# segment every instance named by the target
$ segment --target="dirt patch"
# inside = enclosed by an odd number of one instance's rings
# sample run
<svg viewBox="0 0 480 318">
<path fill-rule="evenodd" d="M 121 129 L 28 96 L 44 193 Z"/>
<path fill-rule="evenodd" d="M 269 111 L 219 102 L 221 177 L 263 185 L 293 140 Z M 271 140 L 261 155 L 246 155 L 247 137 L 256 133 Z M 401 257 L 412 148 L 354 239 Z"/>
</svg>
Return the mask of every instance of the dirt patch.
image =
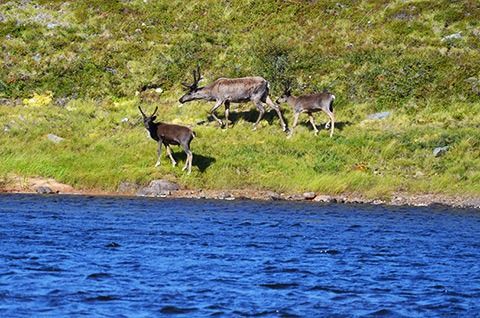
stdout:
<svg viewBox="0 0 480 318">
<path fill-rule="evenodd" d="M 94 195 L 96 194 L 101 195 L 114 194 L 114 193 L 92 190 L 79 190 L 67 184 L 61 183 L 52 178 L 32 177 L 23 177 L 10 175 L 0 180 L 0 192 L 13 193 L 44 193 L 67 194 L 83 194 Z"/>
</svg>

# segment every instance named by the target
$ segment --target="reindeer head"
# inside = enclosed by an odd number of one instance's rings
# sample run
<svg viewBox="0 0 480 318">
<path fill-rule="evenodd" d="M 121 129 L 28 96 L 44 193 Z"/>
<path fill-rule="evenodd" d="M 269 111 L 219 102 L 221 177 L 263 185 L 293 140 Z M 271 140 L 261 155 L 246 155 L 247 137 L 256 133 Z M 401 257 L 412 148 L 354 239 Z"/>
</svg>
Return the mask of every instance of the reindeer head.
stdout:
<svg viewBox="0 0 480 318">
<path fill-rule="evenodd" d="M 277 104 L 286 103 L 288 99 L 291 95 L 291 82 L 289 81 L 284 84 L 284 91 L 282 94 L 276 101 Z"/>
<path fill-rule="evenodd" d="M 153 124 L 155 119 L 156 119 L 156 115 L 155 115 L 158 109 L 158 107 L 157 106 L 151 116 L 146 116 L 145 114 L 140 107 L 139 105 L 138 107 L 142 115 L 145 128 L 149 129 L 149 127 Z"/>
<path fill-rule="evenodd" d="M 188 89 L 188 92 L 182 96 L 179 100 L 179 102 L 183 104 L 183 103 L 198 99 L 202 99 L 203 95 L 198 93 L 198 91 L 202 89 L 198 87 L 198 84 L 202 77 L 200 74 L 200 68 L 201 67 L 197 66 L 197 70 L 193 70 L 193 80 L 194 80 L 192 84 L 188 84 L 182 81 L 182 85 Z"/>
</svg>

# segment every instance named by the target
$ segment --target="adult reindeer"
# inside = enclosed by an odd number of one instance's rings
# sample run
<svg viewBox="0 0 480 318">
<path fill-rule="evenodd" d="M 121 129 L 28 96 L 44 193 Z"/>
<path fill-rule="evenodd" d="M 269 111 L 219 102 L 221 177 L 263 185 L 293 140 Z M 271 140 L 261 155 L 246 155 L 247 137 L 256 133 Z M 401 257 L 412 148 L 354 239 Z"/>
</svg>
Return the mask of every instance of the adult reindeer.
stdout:
<svg viewBox="0 0 480 318">
<path fill-rule="evenodd" d="M 169 145 L 180 145 L 183 149 L 187 156 L 186 163 L 182 170 L 187 170 L 189 175 L 191 171 L 193 155 L 190 149 L 190 142 L 194 139 L 195 135 L 192 129 L 184 126 L 159 122 L 154 122 L 156 119 L 156 113 L 158 109 L 157 106 L 151 116 L 146 116 L 142 109 L 138 106 L 143 118 L 144 126 L 149 132 L 151 138 L 158 142 L 158 148 L 157 152 L 158 158 L 155 167 L 158 167 L 160 164 L 162 144 L 166 147 L 167 154 L 170 158 L 173 166 L 177 164 L 173 156 Z"/>
<path fill-rule="evenodd" d="M 309 117 L 309 120 L 314 129 L 316 135 L 318 134 L 318 130 L 315 124 L 312 113 L 322 111 L 328 115 L 330 120 L 325 126 L 327 129 L 330 125 L 330 137 L 334 136 L 333 135 L 335 120 L 333 110 L 333 103 L 335 99 L 335 95 L 325 91 L 321 93 L 300 96 L 296 97 L 291 95 L 291 88 L 290 83 L 286 83 L 283 95 L 276 100 L 277 104 L 288 103 L 293 109 L 294 115 L 294 119 L 291 130 L 291 135 L 297 124 L 300 113 L 307 113 Z"/>
<path fill-rule="evenodd" d="M 193 84 L 182 83 L 182 85 L 188 88 L 188 92 L 179 99 L 179 103 L 183 103 L 195 100 L 204 100 L 216 102 L 210 111 L 210 113 L 217 122 L 223 127 L 225 124 L 228 129 L 229 119 L 230 103 L 244 103 L 249 101 L 253 102 L 259 111 L 259 115 L 254 125 L 254 129 L 256 129 L 265 112 L 264 103 L 275 110 L 280 120 L 283 131 L 287 131 L 287 127 L 280 110 L 279 106 L 272 102 L 269 96 L 269 83 L 264 78 L 260 77 L 226 78 L 219 78 L 212 83 L 204 87 L 198 87 L 198 83 L 202 78 L 199 67 L 193 71 Z M 215 115 L 215 111 L 223 104 L 225 105 L 225 123 Z"/>
</svg>

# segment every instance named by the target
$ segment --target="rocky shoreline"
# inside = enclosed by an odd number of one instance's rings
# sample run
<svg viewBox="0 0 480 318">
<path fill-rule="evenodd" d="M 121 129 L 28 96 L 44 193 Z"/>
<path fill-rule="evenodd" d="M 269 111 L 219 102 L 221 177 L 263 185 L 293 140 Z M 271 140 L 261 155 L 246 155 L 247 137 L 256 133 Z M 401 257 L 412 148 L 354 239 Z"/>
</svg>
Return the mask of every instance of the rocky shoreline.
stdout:
<svg viewBox="0 0 480 318">
<path fill-rule="evenodd" d="M 458 197 L 436 194 L 418 194 L 396 193 L 387 199 L 376 199 L 366 198 L 360 194 L 350 193 L 335 195 L 322 194 L 313 192 L 295 193 L 283 193 L 272 191 L 245 189 L 239 190 L 216 190 L 194 189 L 183 189 L 176 183 L 165 180 L 152 180 L 148 186 L 142 186 L 127 182 L 121 183 L 117 191 L 106 191 L 91 189 L 76 189 L 69 185 L 60 183 L 53 179 L 37 178 L 27 178 L 16 177 L 9 179 L 9 183 L 3 183 L 0 188 L 0 192 L 7 193 L 19 193 L 56 194 L 102 196 L 128 196 L 199 199 L 234 200 L 290 201 L 298 201 L 322 203 L 362 204 L 402 206 L 445 206 L 457 208 L 471 208 L 480 209 L 480 197 Z"/>
</svg>

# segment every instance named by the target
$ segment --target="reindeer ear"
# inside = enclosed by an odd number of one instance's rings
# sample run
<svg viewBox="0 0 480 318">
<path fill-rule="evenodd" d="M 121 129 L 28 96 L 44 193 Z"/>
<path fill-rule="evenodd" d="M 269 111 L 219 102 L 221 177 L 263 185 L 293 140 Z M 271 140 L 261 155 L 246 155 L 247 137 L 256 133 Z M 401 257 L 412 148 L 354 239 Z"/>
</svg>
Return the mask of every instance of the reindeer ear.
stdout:
<svg viewBox="0 0 480 318">
<path fill-rule="evenodd" d="M 284 93 L 286 96 L 290 96 L 291 94 L 291 88 L 292 87 L 288 86 L 284 89 Z"/>
</svg>

